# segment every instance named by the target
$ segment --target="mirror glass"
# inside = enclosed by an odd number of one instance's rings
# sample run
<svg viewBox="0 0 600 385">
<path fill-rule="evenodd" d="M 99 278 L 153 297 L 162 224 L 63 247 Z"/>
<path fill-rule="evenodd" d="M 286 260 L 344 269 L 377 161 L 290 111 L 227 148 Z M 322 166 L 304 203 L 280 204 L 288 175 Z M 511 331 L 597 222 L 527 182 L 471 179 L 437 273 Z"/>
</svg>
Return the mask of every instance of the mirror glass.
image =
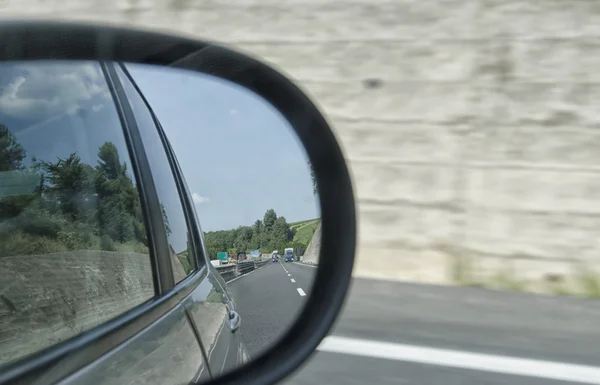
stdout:
<svg viewBox="0 0 600 385">
<path fill-rule="evenodd" d="M 0 365 L 11 364 L 87 332 L 161 296 L 153 257 L 168 260 L 176 290 L 192 279 L 196 288 L 183 301 L 181 309 L 151 324 L 144 333 L 130 336 L 135 343 L 121 342 L 95 365 L 95 383 L 129 382 L 142 375 L 131 367 L 151 371 L 157 383 L 171 383 L 175 372 L 178 384 L 220 375 L 254 359 L 287 333 L 309 297 L 318 266 L 320 239 L 320 211 L 317 188 L 310 161 L 289 122 L 269 103 L 254 92 L 217 77 L 185 70 L 125 63 L 42 61 L 0 63 L 0 312 L 0 343 Z M 159 238 L 167 239 L 168 250 L 155 247 Z M 189 343 L 198 337 L 200 344 Z"/>
</svg>

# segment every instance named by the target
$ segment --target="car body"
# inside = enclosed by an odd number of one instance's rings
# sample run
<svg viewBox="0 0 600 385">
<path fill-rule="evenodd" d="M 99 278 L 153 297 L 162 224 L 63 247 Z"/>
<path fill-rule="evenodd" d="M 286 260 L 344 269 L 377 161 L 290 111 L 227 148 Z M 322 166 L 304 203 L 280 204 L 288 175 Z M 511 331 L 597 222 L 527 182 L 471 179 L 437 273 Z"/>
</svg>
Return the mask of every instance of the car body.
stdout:
<svg viewBox="0 0 600 385">
<path fill-rule="evenodd" d="M 15 19 L 1 23 L 0 88 L 9 96 L 0 109 L 0 115 L 9 108 L 22 119 L 55 124 L 55 130 L 42 133 L 31 124 L 20 131 L 38 146 L 22 148 L 9 134 L 18 120 L 0 120 L 0 148 L 9 149 L 0 170 L 11 183 L 1 187 L 0 194 L 15 195 L 24 179 L 27 196 L 1 201 L 0 270 L 3 274 L 0 326 L 0 352 L 0 384 L 184 384 L 203 382 L 229 371 L 231 361 L 215 359 L 238 355 L 237 361 L 247 362 L 244 346 L 226 343 L 240 334 L 226 332 L 240 322 L 225 282 L 206 261 L 204 242 L 195 208 L 170 145 L 166 141 L 159 122 L 130 79 L 123 82 L 119 62 L 209 74 L 255 93 L 279 111 L 299 138 L 314 169 L 322 211 L 323 234 L 328 235 L 318 255 L 328 255 L 328 264 L 321 264 L 313 284 L 313 292 L 297 317 L 306 326 L 284 334 L 257 359 L 210 383 L 270 385 L 287 377 L 312 355 L 340 313 L 350 285 L 356 245 L 356 207 L 349 171 L 335 134 L 315 104 L 289 78 L 256 59 L 216 43 L 157 32 L 98 24 Z M 71 169 L 59 177 L 75 183 L 66 189 L 56 183 L 47 191 L 47 174 L 37 174 L 37 188 L 27 176 L 38 168 Z M 69 217 L 47 217 L 33 226 L 20 226 L 52 210 L 70 210 Z M 29 231 L 44 233 L 54 238 L 31 243 Z M 42 68 L 46 59 L 74 65 L 67 72 L 58 65 Z M 84 226 L 72 226 L 95 205 L 99 215 L 88 216 Z M 98 66 L 77 72 L 77 60 L 91 60 Z M 120 235 L 119 244 L 135 248 L 127 252 L 113 247 L 115 228 Z M 95 233 L 84 236 L 87 225 L 101 225 Z M 118 303 L 110 303 L 104 294 L 117 294 Z M 183 122 L 187 129 L 198 129 L 197 122 Z M 96 156 L 105 160 L 92 166 L 88 161 Z M 106 140 L 109 135 L 117 136 L 117 146 Z M 31 204 L 40 206 L 27 213 L 22 210 Z M 84 109 L 76 100 L 89 102 Z M 103 122 L 93 115 L 103 112 Z M 93 81 L 98 74 L 104 85 Z M 132 237 L 137 244 L 123 243 Z M 178 91 L 168 90 L 168 99 Z M 122 164 L 118 155 L 129 158 Z M 20 255 L 5 255 L 14 250 Z M 56 159 L 57 147 L 62 158 Z"/>
<path fill-rule="evenodd" d="M 44 321 L 34 325 L 10 315 L 0 320 L 0 333 L 10 329 L 16 343 L 0 342 L 0 364 L 7 371 L 37 362 L 48 362 L 43 382 L 68 385 L 134 383 L 142 378 L 146 384 L 176 385 L 198 381 L 205 381 L 242 366 L 249 358 L 239 330 L 240 320 L 236 303 L 223 278 L 207 256 L 198 215 L 178 162 L 157 117 L 123 64 L 114 62 L 64 62 L 52 65 L 52 69 L 75 76 L 79 72 L 93 75 L 103 94 L 89 101 L 82 99 L 80 119 L 63 110 L 57 119 L 62 124 L 40 128 L 28 120 L 15 122 L 1 134 L 15 136 L 29 153 L 42 161 L 48 161 L 71 154 L 91 154 L 90 159 L 105 150 L 106 156 L 116 156 L 119 166 L 131 180 L 130 201 L 139 203 L 138 224 L 142 230 L 132 232 L 144 252 L 124 253 L 107 249 L 62 252 L 61 258 L 84 271 L 82 285 L 102 280 L 92 291 L 67 292 L 61 279 L 41 280 L 48 268 L 60 271 L 61 266 L 51 267 L 59 258 L 49 259 L 46 264 L 36 262 L 44 255 L 13 256 L 37 263 L 40 271 L 24 271 L 14 290 L 6 288 L 3 298 L 31 306 L 34 314 L 47 312 Z M 119 289 L 106 271 L 94 276 L 94 271 L 116 267 L 118 277 L 132 262 L 138 264 L 124 273 L 138 275 L 130 287 L 127 280 L 120 282 L 126 292 L 107 309 L 94 305 L 106 300 L 105 291 Z M 57 292 L 53 311 L 67 311 L 56 316 L 48 313 L 42 300 L 18 297 L 16 289 L 26 280 L 29 290 L 42 290 L 50 296 Z M 2 63 L 0 72 L 7 77 L 18 71 L 39 71 L 41 67 Z M 99 162 L 90 169 L 105 177 L 101 167 L 110 167 L 109 162 Z M 98 255 L 113 259 L 119 263 L 105 267 Z M 103 108 L 94 107 L 99 100 L 104 101 Z M 62 327 L 69 321 L 78 328 Z M 101 241 L 114 242 L 107 234 Z M 63 147 L 57 150 L 51 143 L 60 143 Z M 28 184 L 23 186 L 29 194 L 33 192 Z M 79 312 L 69 311 L 67 305 L 77 308 Z M 60 185 L 50 186 L 61 194 Z M 89 259 L 90 266 L 77 266 L 72 264 L 84 264 Z M 22 212 L 15 214 L 24 222 Z M 69 297 L 61 302 L 59 294 Z M 57 78 L 53 85 L 62 87 Z M 105 210 L 116 207 L 107 204 Z M 2 264 L 3 271 L 10 269 Z M 85 159 L 76 157 L 83 164 Z"/>
</svg>

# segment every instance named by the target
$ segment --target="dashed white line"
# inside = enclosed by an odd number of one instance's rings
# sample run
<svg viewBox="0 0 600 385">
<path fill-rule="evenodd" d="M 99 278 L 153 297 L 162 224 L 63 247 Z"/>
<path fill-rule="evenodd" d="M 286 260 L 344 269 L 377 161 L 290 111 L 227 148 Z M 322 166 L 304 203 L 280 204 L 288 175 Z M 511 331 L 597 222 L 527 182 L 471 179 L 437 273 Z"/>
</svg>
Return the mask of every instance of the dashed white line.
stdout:
<svg viewBox="0 0 600 385">
<path fill-rule="evenodd" d="M 304 289 L 298 288 L 297 289 L 297 290 L 300 296 L 306 296 L 306 293 L 302 290 Z"/>
<path fill-rule="evenodd" d="M 295 279 L 292 278 L 291 281 L 293 283 L 297 282 L 295 280 Z"/>
<path fill-rule="evenodd" d="M 391 343 L 334 336 L 329 336 L 322 341 L 317 350 L 328 352 L 393 360 L 481 371 L 541 378 L 559 381 L 570 381 L 579 383 L 600 385 L 600 367 L 557 362 L 477 353 L 462 351 Z"/>
<path fill-rule="evenodd" d="M 287 275 L 291 277 L 291 274 L 288 273 Z"/>
</svg>

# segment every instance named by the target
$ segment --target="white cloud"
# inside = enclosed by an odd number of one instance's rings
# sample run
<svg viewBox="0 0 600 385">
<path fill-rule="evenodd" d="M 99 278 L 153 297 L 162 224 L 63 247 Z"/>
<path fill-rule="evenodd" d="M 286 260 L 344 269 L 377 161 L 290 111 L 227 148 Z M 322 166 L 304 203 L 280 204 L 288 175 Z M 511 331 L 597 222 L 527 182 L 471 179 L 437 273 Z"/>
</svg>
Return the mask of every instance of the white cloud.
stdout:
<svg viewBox="0 0 600 385">
<path fill-rule="evenodd" d="M 103 83 L 103 76 L 97 64 L 88 62 L 35 62 L 22 64 L 12 67 L 17 71 L 12 78 L 4 78 L 0 90 L 0 107 L 3 113 L 19 118 L 46 119 L 61 113 L 75 113 L 91 100 L 98 96 L 106 98 L 110 97 Z"/>
<path fill-rule="evenodd" d="M 94 112 L 97 112 L 103 109 L 104 107 L 104 105 L 100 104 L 96 104 L 95 106 L 94 104 L 92 108 Z"/>
<path fill-rule="evenodd" d="M 201 196 L 201 195 L 197 193 L 193 193 L 192 196 L 193 201 L 197 204 L 200 204 L 209 202 L 209 198 Z"/>
<path fill-rule="evenodd" d="M 230 115 L 235 115 L 239 112 L 235 109 L 232 109 L 229 111 Z"/>
</svg>

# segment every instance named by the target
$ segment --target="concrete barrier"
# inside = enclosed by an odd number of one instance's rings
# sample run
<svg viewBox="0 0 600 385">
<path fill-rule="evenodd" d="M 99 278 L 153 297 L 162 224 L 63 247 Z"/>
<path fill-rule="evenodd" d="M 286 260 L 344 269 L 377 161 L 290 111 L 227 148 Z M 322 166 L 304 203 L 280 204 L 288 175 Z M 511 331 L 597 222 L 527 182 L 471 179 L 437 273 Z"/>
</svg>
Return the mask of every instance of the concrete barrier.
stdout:
<svg viewBox="0 0 600 385">
<path fill-rule="evenodd" d="M 318 264 L 321 244 L 321 223 L 320 220 L 315 230 L 307 248 L 302 257 L 302 262 L 310 264 Z"/>
<path fill-rule="evenodd" d="M 55 344 L 81 333 L 133 308 L 154 296 L 153 277 L 152 268 L 149 255 L 133 253 L 82 250 L 78 251 L 52 254 L 6 257 L 0 258 L 0 281 L 3 285 L 0 289 L 0 363 L 4 363 Z"/>
<path fill-rule="evenodd" d="M 216 266 L 216 268 L 226 282 L 234 278 L 239 275 L 237 269 L 237 265 L 233 264 L 230 264 L 226 265 Z"/>
<path fill-rule="evenodd" d="M 230 264 L 226 265 L 216 266 L 216 268 L 219 272 L 225 281 L 229 281 L 241 275 L 246 274 L 254 270 L 264 266 L 270 262 L 270 258 L 269 260 L 253 261 L 252 260 L 246 261 L 241 261 L 236 264 Z"/>
</svg>

